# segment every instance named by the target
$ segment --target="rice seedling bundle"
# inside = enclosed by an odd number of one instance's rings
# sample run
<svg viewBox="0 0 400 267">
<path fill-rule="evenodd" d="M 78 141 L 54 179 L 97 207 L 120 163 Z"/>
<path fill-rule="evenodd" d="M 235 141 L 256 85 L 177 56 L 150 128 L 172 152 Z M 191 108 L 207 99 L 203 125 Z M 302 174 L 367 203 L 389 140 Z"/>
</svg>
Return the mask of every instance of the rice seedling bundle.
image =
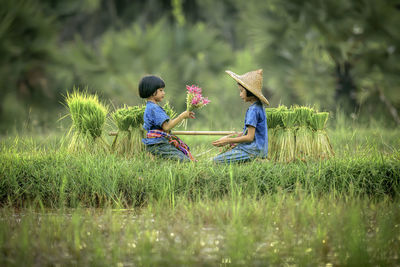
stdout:
<svg viewBox="0 0 400 267">
<path fill-rule="evenodd" d="M 334 152 L 330 143 L 329 138 L 325 130 L 326 124 L 330 113 L 324 112 L 316 113 L 313 108 L 298 106 L 288 108 L 284 106 L 280 106 L 277 108 L 267 108 L 266 111 L 268 130 L 269 147 L 268 158 L 275 161 L 284 162 L 289 162 L 298 159 L 305 161 L 312 158 L 323 159 L 333 156 Z"/>
<path fill-rule="evenodd" d="M 277 117 L 275 119 L 278 126 L 283 127 L 284 127 L 283 120 L 283 114 L 288 111 L 290 110 L 286 107 L 287 106 L 281 105 L 275 110 L 278 112 L 275 116 Z"/>
<path fill-rule="evenodd" d="M 271 159 L 275 158 L 273 156 L 273 155 L 276 150 L 275 149 L 275 134 L 277 126 L 276 117 L 276 113 L 277 113 L 275 108 L 266 108 L 265 111 L 266 111 L 266 115 L 268 131 L 268 136 L 269 146 L 268 150 L 269 150 L 268 154 L 268 158 Z"/>
<path fill-rule="evenodd" d="M 177 114 L 173 107 L 168 103 L 170 102 L 166 102 L 163 107 L 164 110 L 171 119 L 174 119 L 175 118 Z"/>
<path fill-rule="evenodd" d="M 310 125 L 314 131 L 323 130 L 325 130 L 326 125 L 329 115 L 329 113 L 327 112 L 318 112 L 313 114 L 310 121 Z"/>
<path fill-rule="evenodd" d="M 313 133 L 310 127 L 310 123 L 314 110 L 308 107 L 295 107 L 294 110 L 297 116 L 297 121 L 298 127 L 296 133 L 296 142 L 295 157 L 303 161 L 305 161 L 312 156 L 313 142 Z"/>
<path fill-rule="evenodd" d="M 124 106 L 124 108 L 117 109 L 113 114 L 112 116 L 114 120 L 115 121 L 119 131 L 129 131 L 131 127 L 132 128 L 135 128 L 140 127 L 143 123 L 143 116 L 145 108 L 145 106 L 136 106 L 130 107 Z"/>
<path fill-rule="evenodd" d="M 295 140 L 295 127 L 297 115 L 294 111 L 285 111 L 280 114 L 282 114 L 282 120 L 284 127 L 280 130 L 276 132 L 275 137 L 276 141 L 275 150 L 275 160 L 282 162 L 292 162 L 295 158 L 295 147 L 296 149 Z"/>
<path fill-rule="evenodd" d="M 266 113 L 268 129 L 275 129 L 278 127 L 282 127 L 283 125 L 282 116 L 282 112 L 279 110 L 275 108 L 268 108 L 266 109 Z"/>
<path fill-rule="evenodd" d="M 313 156 L 318 159 L 324 159 L 329 158 L 335 154 L 333 150 L 328 136 L 325 129 L 329 114 L 328 112 L 319 112 L 312 115 L 311 119 L 310 124 L 314 131 L 313 134 Z"/>
<path fill-rule="evenodd" d="M 277 108 L 266 108 L 266 112 L 268 131 L 269 147 L 268 158 L 271 159 L 275 160 L 277 157 L 277 149 L 276 136 L 278 132 L 281 132 L 284 126 L 283 124 L 282 117 L 283 112 L 287 110 L 288 109 L 284 106 L 280 106 Z"/>
<path fill-rule="evenodd" d="M 103 129 L 108 111 L 107 107 L 100 103 L 97 95 L 91 95 L 86 92 L 80 92 L 74 89 L 72 94 L 67 93 L 66 101 L 72 121 L 72 125 L 70 129 L 70 133 L 73 132 L 73 134 L 69 148 L 72 151 L 77 151 L 88 150 L 93 151 L 97 150 L 104 151 L 108 150 L 108 145 L 102 137 Z"/>
<path fill-rule="evenodd" d="M 122 155 L 131 156 L 138 152 L 143 151 L 143 145 L 141 141 L 144 135 L 142 127 L 143 121 L 143 117 L 145 106 L 135 106 L 131 107 L 125 106 L 122 108 L 118 109 L 112 114 L 112 118 L 113 118 L 118 128 L 118 132 L 117 133 L 112 144 L 112 151 Z"/>
</svg>

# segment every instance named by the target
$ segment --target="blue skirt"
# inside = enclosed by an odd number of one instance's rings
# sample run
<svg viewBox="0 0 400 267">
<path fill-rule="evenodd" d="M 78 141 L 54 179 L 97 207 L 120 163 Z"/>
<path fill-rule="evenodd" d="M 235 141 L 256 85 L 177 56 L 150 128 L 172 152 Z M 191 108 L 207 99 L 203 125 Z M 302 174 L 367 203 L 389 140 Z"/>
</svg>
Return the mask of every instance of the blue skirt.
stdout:
<svg viewBox="0 0 400 267">
<path fill-rule="evenodd" d="M 169 143 L 165 142 L 166 143 L 161 143 L 150 145 L 146 145 L 146 150 L 152 154 L 160 157 L 166 159 L 174 160 L 182 162 L 187 162 L 191 159 L 187 156 L 181 151 L 176 148 L 176 147 Z"/>
<path fill-rule="evenodd" d="M 256 158 L 256 155 L 252 154 L 249 153 L 241 149 L 239 145 L 231 150 L 228 151 L 224 153 L 220 154 L 213 158 L 213 161 L 216 163 L 224 164 L 237 163 L 241 163 L 248 162 Z"/>
</svg>

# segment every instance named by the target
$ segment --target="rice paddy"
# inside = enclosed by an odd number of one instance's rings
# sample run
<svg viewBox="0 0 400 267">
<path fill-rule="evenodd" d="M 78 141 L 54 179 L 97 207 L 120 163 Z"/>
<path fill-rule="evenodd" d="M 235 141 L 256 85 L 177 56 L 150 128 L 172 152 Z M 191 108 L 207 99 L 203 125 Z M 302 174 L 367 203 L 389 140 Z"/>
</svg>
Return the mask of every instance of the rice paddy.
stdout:
<svg viewBox="0 0 400 267">
<path fill-rule="evenodd" d="M 338 124 L 327 128 L 328 114 L 314 112 L 308 123 L 312 138 L 311 147 L 325 152 L 306 160 L 297 159 L 296 148 L 298 140 L 296 111 L 281 107 L 285 115 L 269 114 L 280 118 L 268 120 L 270 128 L 275 124 L 281 131 L 285 146 L 291 149 L 279 160 L 270 159 L 237 165 L 213 165 L 209 159 L 219 151 L 209 144 L 216 137 L 182 137 L 199 157 L 199 162 L 181 163 L 158 160 L 139 150 L 120 151 L 110 150 L 116 136 L 109 136 L 103 124 L 101 137 L 110 149 L 83 149 L 78 153 L 70 150 L 71 138 L 57 133 L 53 137 L 37 136 L 4 137 L 0 143 L 0 266 L 86 265 L 107 266 L 262 266 L 270 265 L 321 266 L 355 265 L 366 266 L 386 265 L 399 266 L 400 236 L 400 134 L 398 129 L 356 127 Z M 116 118 L 114 122 L 119 134 L 135 129 L 134 122 Z M 321 146 L 329 144 L 336 153 L 327 152 L 330 147 L 314 147 L 315 137 Z M 129 107 L 111 114 L 125 115 Z M 94 139 L 89 130 L 88 140 Z"/>
</svg>

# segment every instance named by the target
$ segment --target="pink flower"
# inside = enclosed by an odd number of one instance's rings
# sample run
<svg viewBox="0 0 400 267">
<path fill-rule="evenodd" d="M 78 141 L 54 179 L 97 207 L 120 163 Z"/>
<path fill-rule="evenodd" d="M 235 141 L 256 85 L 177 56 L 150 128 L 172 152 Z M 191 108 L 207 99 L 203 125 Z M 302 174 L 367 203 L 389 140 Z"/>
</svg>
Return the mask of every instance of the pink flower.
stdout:
<svg viewBox="0 0 400 267">
<path fill-rule="evenodd" d="M 206 105 L 211 102 L 207 97 L 203 98 L 202 99 L 202 104 L 205 105 Z"/>
<path fill-rule="evenodd" d="M 194 105 L 198 105 L 202 99 L 201 95 L 200 94 L 196 94 L 192 99 L 191 104 Z"/>
<path fill-rule="evenodd" d="M 190 86 L 186 85 L 187 90 L 191 93 L 197 94 L 201 94 L 202 90 L 201 88 L 196 86 L 197 85 L 192 85 Z"/>
</svg>

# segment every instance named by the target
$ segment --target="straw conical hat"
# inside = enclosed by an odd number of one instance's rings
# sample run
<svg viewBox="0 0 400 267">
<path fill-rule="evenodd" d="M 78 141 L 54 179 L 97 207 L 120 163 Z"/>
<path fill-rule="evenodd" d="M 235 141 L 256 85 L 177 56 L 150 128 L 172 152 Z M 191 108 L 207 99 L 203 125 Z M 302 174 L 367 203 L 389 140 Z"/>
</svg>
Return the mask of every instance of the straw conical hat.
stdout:
<svg viewBox="0 0 400 267">
<path fill-rule="evenodd" d="M 263 69 L 253 71 L 249 72 L 242 75 L 238 75 L 232 72 L 233 71 L 226 70 L 227 75 L 228 74 L 235 80 L 244 87 L 251 92 L 262 101 L 266 104 L 269 105 L 269 103 L 262 93 L 263 73 Z"/>
</svg>

